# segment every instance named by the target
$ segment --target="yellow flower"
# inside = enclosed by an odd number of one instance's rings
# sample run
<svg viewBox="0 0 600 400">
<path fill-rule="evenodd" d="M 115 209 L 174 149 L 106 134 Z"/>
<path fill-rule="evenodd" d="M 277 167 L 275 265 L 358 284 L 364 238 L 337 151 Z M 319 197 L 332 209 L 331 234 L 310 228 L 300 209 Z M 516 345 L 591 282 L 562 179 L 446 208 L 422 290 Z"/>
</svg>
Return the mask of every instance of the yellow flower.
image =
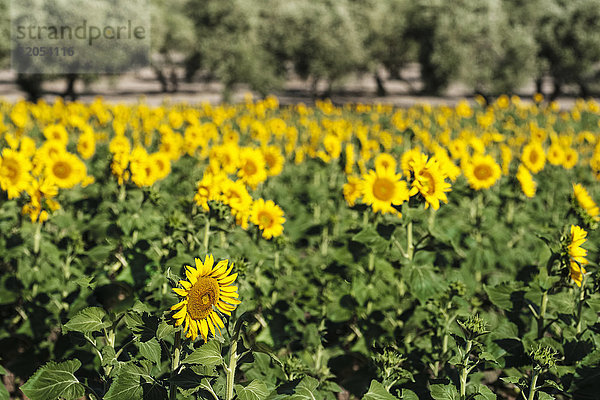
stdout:
<svg viewBox="0 0 600 400">
<path fill-rule="evenodd" d="M 582 285 L 583 276 L 586 272 L 584 265 L 588 264 L 588 260 L 585 258 L 587 254 L 587 250 L 581 247 L 586 241 L 587 232 L 579 226 L 571 225 L 567 247 L 569 259 L 571 279 L 572 278 L 578 286 Z"/>
<path fill-rule="evenodd" d="M 413 172 L 414 177 L 409 195 L 413 196 L 420 193 L 426 201 L 425 208 L 427 208 L 431 205 L 434 210 L 439 209 L 440 201 L 447 203 L 448 201 L 446 193 L 451 190 L 451 184 L 445 181 L 446 173 L 442 170 L 440 165 L 436 158 L 432 156 L 428 161 L 427 156 L 421 154 L 421 156 L 416 158 L 411 164 L 411 168 Z"/>
<path fill-rule="evenodd" d="M 221 184 L 224 179 L 223 175 L 216 175 L 206 172 L 205 172 L 201 181 L 198 182 L 197 187 L 197 191 L 194 197 L 195 202 L 200 206 L 206 211 L 210 210 L 208 203 L 209 200 L 219 200 L 221 192 Z"/>
<path fill-rule="evenodd" d="M 355 155 L 354 148 L 352 144 L 348 143 L 345 148 L 345 173 L 349 175 L 353 173 L 353 166 L 355 162 Z"/>
<path fill-rule="evenodd" d="M 362 196 L 361 185 L 361 179 L 356 176 L 348 176 L 348 182 L 343 185 L 343 194 L 346 201 L 350 207 L 354 206 L 356 200 Z"/>
<path fill-rule="evenodd" d="M 476 190 L 485 189 L 491 187 L 497 182 L 501 175 L 501 169 L 494 159 L 491 155 L 486 155 L 476 154 L 464 163 L 463 164 L 463 172 L 471 187 Z"/>
<path fill-rule="evenodd" d="M 578 184 L 573 184 L 574 197 L 581 208 L 595 221 L 600 221 L 600 209 L 591 197 L 585 188 L 581 184 L 577 183 Z"/>
<path fill-rule="evenodd" d="M 43 133 L 47 140 L 56 140 L 62 143 L 66 146 L 69 140 L 68 133 L 63 125 L 51 125 L 46 127 L 43 131 Z"/>
<path fill-rule="evenodd" d="M 243 148 L 240 154 L 240 168 L 237 175 L 242 181 L 253 189 L 255 189 L 258 185 L 260 183 L 266 180 L 267 176 L 265 165 L 265 161 L 261 151 L 259 149 Z"/>
<path fill-rule="evenodd" d="M 393 156 L 387 153 L 381 153 L 375 157 L 375 167 L 376 171 L 379 168 L 389 169 L 395 172 L 397 163 Z"/>
<path fill-rule="evenodd" d="M 546 157 L 542 145 L 537 141 L 532 141 L 527 145 L 523 148 L 522 155 L 522 161 L 525 166 L 533 173 L 537 173 L 543 169 L 545 164 Z"/>
<path fill-rule="evenodd" d="M 268 176 L 274 176 L 279 175 L 282 171 L 284 163 L 284 158 L 280 150 L 277 146 L 268 146 L 262 148 L 263 156 L 266 163 Z"/>
<path fill-rule="evenodd" d="M 163 179 L 167 177 L 171 171 L 171 161 L 168 155 L 159 151 L 155 153 L 149 155 L 149 162 L 155 167 L 156 179 L 158 180 Z"/>
<path fill-rule="evenodd" d="M 409 200 L 409 194 L 406 182 L 400 179 L 400 175 L 396 174 L 394 170 L 380 168 L 376 170 L 370 170 L 367 174 L 363 175 L 363 179 L 360 187 L 360 191 L 363 195 L 363 202 L 368 205 L 371 205 L 374 212 L 390 213 L 400 216 L 402 215 L 392 206 L 399 206 L 405 201 Z"/>
<path fill-rule="evenodd" d="M 252 198 L 248 192 L 246 186 L 240 181 L 233 181 L 229 179 L 224 179 L 221 184 L 221 191 L 222 193 L 221 198 L 224 204 L 228 205 L 231 209 L 232 215 L 236 217 L 236 223 L 244 229 L 247 229 L 250 212 L 253 201 Z"/>
<path fill-rule="evenodd" d="M 271 200 L 265 201 L 261 198 L 254 202 L 252 209 L 250 218 L 251 222 L 259 227 L 263 231 L 262 236 L 266 239 L 270 239 L 281 235 L 283 231 L 283 224 L 285 221 L 283 210 Z"/>
<path fill-rule="evenodd" d="M 95 152 L 95 136 L 93 131 L 91 128 L 87 128 L 80 136 L 78 140 L 77 149 L 82 158 L 87 160 L 93 156 Z"/>
<path fill-rule="evenodd" d="M 521 186 L 522 191 L 527 197 L 531 198 L 535 196 L 536 190 L 536 182 L 534 181 L 532 176 L 528 169 L 521 164 L 518 169 L 516 176 Z"/>
<path fill-rule="evenodd" d="M 224 323 L 216 311 L 229 316 L 234 309 L 241 303 L 238 299 L 237 286 L 232 285 L 237 277 L 237 273 L 231 274 L 233 264 L 228 265 L 228 260 L 223 260 L 214 265 L 213 255 L 207 255 L 203 264 L 199 258 L 195 258 L 195 268 L 185 264 L 184 268 L 187 280 L 178 281 L 182 288 L 173 288 L 174 292 L 184 299 L 171 307 L 171 311 L 176 311 L 173 316 L 176 326 L 183 325 L 187 337 L 195 340 L 199 334 L 207 342 L 210 333 L 213 337 L 224 328 Z"/>
<path fill-rule="evenodd" d="M 86 165 L 75 155 L 70 153 L 66 152 L 56 154 L 46 163 L 45 175 L 60 188 L 71 188 L 80 183 L 86 178 Z"/>
<path fill-rule="evenodd" d="M 6 192 L 9 199 L 17 198 L 21 192 L 27 190 L 32 179 L 30 172 L 32 168 L 32 165 L 29 159 L 23 154 L 11 149 L 6 148 L 2 150 L 2 155 L 0 158 L 0 187 Z"/>
<path fill-rule="evenodd" d="M 571 169 L 577 164 L 578 158 L 578 154 L 576 150 L 570 147 L 568 147 L 564 150 L 563 167 L 566 169 Z"/>
<path fill-rule="evenodd" d="M 547 158 L 549 163 L 553 165 L 560 165 L 564 163 L 565 156 L 565 152 L 560 144 L 554 141 L 548 150 Z"/>
</svg>

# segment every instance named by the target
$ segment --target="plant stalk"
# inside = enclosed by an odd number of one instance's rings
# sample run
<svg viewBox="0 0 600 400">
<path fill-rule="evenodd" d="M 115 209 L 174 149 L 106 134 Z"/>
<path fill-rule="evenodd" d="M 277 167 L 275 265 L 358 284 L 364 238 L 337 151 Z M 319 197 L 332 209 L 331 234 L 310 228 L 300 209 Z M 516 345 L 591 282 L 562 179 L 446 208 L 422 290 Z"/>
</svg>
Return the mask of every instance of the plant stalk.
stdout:
<svg viewBox="0 0 600 400">
<path fill-rule="evenodd" d="M 226 400 L 233 400 L 234 381 L 237 362 L 237 340 L 235 340 L 231 343 L 230 352 L 230 360 L 229 365 L 226 371 L 227 372 L 226 389 Z"/>
<path fill-rule="evenodd" d="M 461 370 L 460 381 L 460 400 L 466 400 L 466 391 L 467 381 L 469 370 L 468 365 L 470 353 L 472 346 L 472 340 L 467 340 L 467 344 L 465 350 L 465 355 L 463 369 Z"/>
<path fill-rule="evenodd" d="M 543 293 L 541 302 L 540 311 L 538 319 L 538 339 L 542 338 L 544 334 L 544 321 L 548 300 L 548 292 L 546 289 Z"/>
<path fill-rule="evenodd" d="M 175 335 L 173 356 L 172 361 L 171 377 L 170 381 L 169 400 L 175 400 L 177 391 L 174 379 L 176 372 L 179 367 L 181 348 L 181 330 L 178 330 Z"/>
<path fill-rule="evenodd" d="M 537 372 L 534 372 L 533 377 L 532 375 L 531 385 L 528 397 L 528 400 L 534 400 L 536 389 L 537 380 L 539 375 Z"/>
<path fill-rule="evenodd" d="M 210 233 L 210 218 L 207 218 L 207 220 L 205 226 L 203 241 L 203 245 L 204 253 L 207 254 L 208 254 L 209 237 Z"/>
</svg>

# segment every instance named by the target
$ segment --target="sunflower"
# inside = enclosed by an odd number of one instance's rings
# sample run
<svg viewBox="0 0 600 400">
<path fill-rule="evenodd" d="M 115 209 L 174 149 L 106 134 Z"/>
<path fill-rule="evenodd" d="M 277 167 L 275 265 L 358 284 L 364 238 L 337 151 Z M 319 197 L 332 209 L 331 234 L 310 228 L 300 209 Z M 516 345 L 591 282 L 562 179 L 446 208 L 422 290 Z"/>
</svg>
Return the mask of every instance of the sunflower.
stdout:
<svg viewBox="0 0 600 400">
<path fill-rule="evenodd" d="M 46 127 L 43 131 L 43 133 L 47 140 L 56 140 L 62 143 L 66 146 L 68 144 L 69 138 L 67 131 L 63 125 L 51 125 Z"/>
<path fill-rule="evenodd" d="M 543 147 L 540 143 L 536 141 L 532 141 L 523 148 L 522 155 L 522 162 L 531 172 L 535 174 L 542 170 L 545 164 L 546 158 Z"/>
<path fill-rule="evenodd" d="M 348 182 L 343 185 L 343 194 L 346 201 L 350 207 L 354 206 L 357 200 L 362 196 L 361 185 L 361 179 L 356 176 L 348 176 Z"/>
<path fill-rule="evenodd" d="M 559 165 L 563 164 L 565 157 L 565 152 L 562 147 L 560 143 L 556 142 L 553 142 L 551 146 L 549 147 L 547 157 L 548 162 L 553 165 Z"/>
<path fill-rule="evenodd" d="M 349 175 L 353 173 L 353 166 L 355 162 L 355 155 L 354 148 L 352 144 L 346 144 L 345 151 L 345 173 Z"/>
<path fill-rule="evenodd" d="M 263 156 L 267 166 L 267 176 L 275 176 L 280 174 L 282 170 L 285 161 L 283 156 L 281 152 L 277 146 L 270 146 L 262 148 Z"/>
<path fill-rule="evenodd" d="M 389 169 L 395 172 L 397 163 L 393 156 L 387 153 L 381 153 L 375 157 L 375 167 L 376 171 L 379 168 Z"/>
<path fill-rule="evenodd" d="M 230 316 L 232 311 L 241 303 L 238 299 L 237 287 L 232 285 L 237 277 L 237 273 L 230 275 L 233 264 L 228 265 L 228 260 L 223 260 L 214 265 L 213 255 L 207 255 L 203 263 L 199 258 L 195 258 L 195 268 L 185 264 L 185 273 L 188 280 L 178 281 L 182 288 L 173 288 L 174 292 L 184 299 L 170 308 L 174 312 L 175 326 L 183 325 L 187 337 L 195 340 L 199 333 L 206 343 L 209 333 L 214 336 L 224 328 L 224 323 L 215 309 L 223 314 Z"/>
<path fill-rule="evenodd" d="M 21 153 L 10 149 L 6 148 L 2 151 L 2 155 L 0 158 L 0 187 L 7 192 L 8 198 L 11 199 L 18 197 L 22 191 L 27 190 L 32 179 L 30 172 L 32 168 L 32 165 L 28 158 Z"/>
<path fill-rule="evenodd" d="M 262 236 L 266 239 L 270 239 L 275 236 L 280 236 L 283 231 L 283 224 L 285 221 L 283 210 L 271 200 L 265 202 L 264 199 L 260 198 L 253 203 L 250 218 L 251 222 L 259 227 L 263 231 Z"/>
<path fill-rule="evenodd" d="M 521 186 L 522 191 L 527 197 L 531 198 L 535 196 L 536 190 L 536 182 L 534 181 L 532 176 L 528 169 L 521 164 L 518 169 L 516 176 Z"/>
<path fill-rule="evenodd" d="M 562 166 L 566 169 L 571 169 L 577 164 L 578 158 L 578 152 L 574 149 L 570 147 L 567 147 L 564 151 L 564 156 Z"/>
<path fill-rule="evenodd" d="M 83 159 L 88 159 L 92 157 L 95 152 L 95 146 L 96 146 L 94 133 L 91 128 L 83 132 L 79 137 L 77 145 L 77 150 Z"/>
<path fill-rule="evenodd" d="M 501 169 L 494 159 L 491 155 L 486 155 L 476 154 L 464 163 L 463 170 L 464 174 L 472 188 L 476 190 L 486 189 L 492 186 L 497 182 L 501 175 Z"/>
<path fill-rule="evenodd" d="M 255 189 L 258 184 L 266 180 L 267 174 L 265 166 L 266 164 L 262 153 L 259 149 L 245 148 L 240 151 L 240 168 L 237 174 L 242 181 L 253 189 Z"/>
<path fill-rule="evenodd" d="M 583 276 L 586 272 L 584 265 L 588 264 L 588 260 L 585 258 L 587 254 L 587 250 L 581 247 L 586 240 L 587 232 L 579 226 L 571 225 L 569 238 L 568 236 L 567 253 L 569 258 L 570 272 L 571 280 L 572 278 L 579 287 L 582 284 Z"/>
<path fill-rule="evenodd" d="M 210 209 L 208 203 L 209 200 L 219 200 L 221 193 L 221 186 L 224 176 L 220 175 L 214 175 L 206 171 L 203 176 L 202 180 L 197 183 L 197 191 L 194 197 L 196 204 L 202 207 L 207 213 Z"/>
<path fill-rule="evenodd" d="M 363 202 L 368 205 L 371 205 L 374 212 L 389 213 L 401 215 L 392 205 L 398 206 L 409 199 L 409 193 L 406 181 L 400 180 L 400 176 L 392 170 L 380 168 L 374 171 L 370 170 L 363 178 L 360 189 L 363 195 Z"/>
<path fill-rule="evenodd" d="M 587 191 L 582 185 L 578 183 L 573 185 L 574 198 L 583 211 L 594 221 L 600 221 L 600 209 L 591 197 Z"/>
<path fill-rule="evenodd" d="M 166 178 L 170 174 L 171 170 L 171 161 L 168 155 L 159 151 L 160 152 L 153 153 L 149 155 L 149 160 L 155 167 L 156 179 L 158 180 Z"/>
<path fill-rule="evenodd" d="M 451 185 L 445 179 L 447 174 L 441 168 L 436 158 L 432 157 L 428 160 L 427 156 L 423 155 L 419 156 L 411 163 L 411 167 L 414 177 L 409 195 L 413 196 L 420 193 L 426 201 L 425 208 L 427 208 L 431 205 L 434 210 L 439 209 L 440 201 L 447 203 L 448 201 L 446 193 L 451 190 Z"/>
<path fill-rule="evenodd" d="M 65 152 L 53 155 L 46 165 L 45 175 L 50 179 L 60 188 L 71 188 L 83 181 L 86 177 L 86 165 L 75 155 L 65 151 Z"/>
</svg>

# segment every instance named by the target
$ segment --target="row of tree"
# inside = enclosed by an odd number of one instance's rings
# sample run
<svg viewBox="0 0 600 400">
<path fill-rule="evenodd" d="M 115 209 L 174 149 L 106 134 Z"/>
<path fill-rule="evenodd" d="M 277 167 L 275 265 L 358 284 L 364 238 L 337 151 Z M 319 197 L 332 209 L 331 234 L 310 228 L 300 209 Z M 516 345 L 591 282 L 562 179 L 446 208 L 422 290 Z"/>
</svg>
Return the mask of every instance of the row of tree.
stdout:
<svg viewBox="0 0 600 400">
<path fill-rule="evenodd" d="M 541 91 L 542 77 L 550 76 L 554 84 L 553 96 L 557 96 L 566 85 L 577 85 L 581 95 L 587 96 L 600 71 L 600 1 L 594 0 L 245 0 L 149 0 L 151 9 L 153 68 L 165 91 L 177 91 L 179 77 L 175 71 L 184 66 L 187 80 L 201 76 L 222 81 L 227 95 L 236 83 L 245 83 L 260 93 L 269 93 L 281 87 L 292 71 L 308 81 L 315 92 L 319 83 L 326 82 L 329 89 L 352 73 L 371 73 L 376 81 L 379 94 L 385 94 L 385 79 L 380 73 L 382 66 L 394 79 L 403 79 L 402 72 L 407 63 L 419 62 L 424 93 L 441 93 L 451 82 L 460 81 L 478 93 L 490 95 L 515 91 L 525 83 L 534 80 Z M 8 32 L 7 0 L 0 0 L 1 25 L 0 62 L 7 62 L 10 44 Z M 35 88 L 46 76 L 19 76 L 21 86 L 35 97 Z"/>
</svg>

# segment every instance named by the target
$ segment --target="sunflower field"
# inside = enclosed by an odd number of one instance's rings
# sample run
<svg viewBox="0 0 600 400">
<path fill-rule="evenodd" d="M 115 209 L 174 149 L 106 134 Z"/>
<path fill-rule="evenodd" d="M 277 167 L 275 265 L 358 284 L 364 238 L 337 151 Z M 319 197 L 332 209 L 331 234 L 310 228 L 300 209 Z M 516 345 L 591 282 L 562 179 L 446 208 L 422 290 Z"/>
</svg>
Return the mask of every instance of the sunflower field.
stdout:
<svg viewBox="0 0 600 400">
<path fill-rule="evenodd" d="M 351 399 L 386 400 L 597 399 L 600 392 L 600 296 L 599 291 L 600 103 L 580 100 L 569 110 L 538 95 L 531 101 L 501 95 L 494 103 L 460 101 L 455 107 L 419 105 L 403 109 L 381 104 L 331 104 L 281 106 L 273 96 L 240 104 L 110 105 L 98 99 L 92 103 L 0 102 L 0 376 L 0 399 L 225 399 Z"/>
</svg>

